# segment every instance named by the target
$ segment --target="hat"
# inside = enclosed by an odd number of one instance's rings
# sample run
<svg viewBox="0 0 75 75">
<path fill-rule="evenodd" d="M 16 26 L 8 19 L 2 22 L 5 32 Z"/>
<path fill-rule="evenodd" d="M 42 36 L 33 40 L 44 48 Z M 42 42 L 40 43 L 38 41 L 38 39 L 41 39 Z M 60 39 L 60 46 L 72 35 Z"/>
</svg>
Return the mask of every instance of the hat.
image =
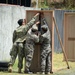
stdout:
<svg viewBox="0 0 75 75">
<path fill-rule="evenodd" d="M 32 27 L 32 32 L 38 31 L 38 28 L 35 23 Z"/>
</svg>

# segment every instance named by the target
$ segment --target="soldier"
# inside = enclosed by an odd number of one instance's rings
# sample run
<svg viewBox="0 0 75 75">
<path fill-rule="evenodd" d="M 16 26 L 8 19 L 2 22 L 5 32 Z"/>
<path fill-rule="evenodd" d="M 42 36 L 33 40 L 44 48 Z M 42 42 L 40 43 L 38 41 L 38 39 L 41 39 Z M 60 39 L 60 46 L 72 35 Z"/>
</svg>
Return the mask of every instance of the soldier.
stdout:
<svg viewBox="0 0 75 75">
<path fill-rule="evenodd" d="M 41 26 L 41 32 L 40 30 L 41 34 L 39 32 L 37 28 L 36 27 L 34 28 L 32 27 L 28 32 L 28 33 L 25 46 L 26 54 L 26 62 L 25 69 L 25 73 L 29 73 L 30 71 L 29 70 L 33 56 L 35 43 L 40 43 L 41 45 L 41 73 L 44 74 L 45 74 L 46 71 L 46 74 L 50 74 L 51 63 L 50 60 L 51 46 L 50 44 L 51 40 L 50 36 L 51 38 L 50 33 L 50 32 L 47 24 L 45 20 L 46 19 L 42 19 L 42 21 L 44 25 Z M 44 15 L 40 16 L 43 18 L 44 18 Z M 31 30 L 32 30 L 32 31 L 31 32 Z"/>
<path fill-rule="evenodd" d="M 51 37 L 50 32 L 48 26 L 44 17 L 44 15 L 43 13 L 41 17 L 43 18 L 42 21 L 44 24 L 45 25 L 41 25 L 41 34 L 40 38 L 41 50 L 41 73 L 43 74 L 47 73 L 45 74 L 50 74 L 51 65 L 50 56 L 51 50 L 51 46 L 50 41 L 51 43 Z"/>
<path fill-rule="evenodd" d="M 16 28 L 16 30 L 14 30 L 13 35 L 13 44 L 12 48 L 10 52 L 11 59 L 10 59 L 8 71 L 11 72 L 12 72 L 12 67 L 14 64 L 18 53 L 19 56 L 19 52 L 20 50 L 23 51 L 22 48 L 23 50 L 23 43 L 17 43 L 15 42 L 18 36 L 17 35 L 16 31 L 20 26 L 25 25 L 26 21 L 25 19 L 19 19 L 17 23 L 19 24 L 19 27 Z M 22 55 L 23 57 L 23 54 Z"/>
<path fill-rule="evenodd" d="M 14 38 L 16 38 L 14 42 L 10 53 L 11 59 L 9 63 L 9 66 L 8 71 L 11 72 L 12 72 L 12 67 L 14 64 L 17 54 L 21 52 L 17 52 L 21 50 L 20 49 L 23 49 L 23 44 L 26 39 L 26 35 L 28 30 L 32 27 L 36 20 L 38 15 L 40 14 L 38 12 L 32 19 L 32 20 L 25 25 L 18 27 L 15 31 L 16 37 Z M 18 63 L 18 68 L 19 68 L 18 72 L 21 72 L 22 64 Z M 19 61 L 20 63 L 20 58 Z M 22 51 L 23 51 L 24 50 L 22 50 Z"/>
<path fill-rule="evenodd" d="M 25 56 L 26 60 L 25 69 L 25 73 L 31 73 L 29 69 L 31 65 L 32 59 L 33 59 L 34 49 L 35 43 L 38 43 L 39 41 L 39 37 L 37 24 L 39 24 L 39 22 L 38 22 L 34 25 L 33 26 L 28 32 L 25 46 L 25 52 L 26 50 L 25 54 L 26 52 L 26 58 Z"/>
</svg>

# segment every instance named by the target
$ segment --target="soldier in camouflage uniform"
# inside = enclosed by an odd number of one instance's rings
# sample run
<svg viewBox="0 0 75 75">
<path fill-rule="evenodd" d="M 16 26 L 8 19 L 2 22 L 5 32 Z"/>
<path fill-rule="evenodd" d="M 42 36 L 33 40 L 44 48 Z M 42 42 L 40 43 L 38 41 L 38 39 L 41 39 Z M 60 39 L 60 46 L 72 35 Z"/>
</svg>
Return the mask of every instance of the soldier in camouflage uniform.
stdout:
<svg viewBox="0 0 75 75">
<path fill-rule="evenodd" d="M 19 27 L 16 28 L 16 30 L 14 30 L 13 35 L 13 44 L 12 48 L 10 52 L 11 59 L 10 59 L 8 71 L 11 72 L 12 70 L 12 66 L 14 65 L 17 55 L 21 55 L 19 54 L 21 53 L 22 54 L 21 58 L 22 56 L 23 58 L 23 53 L 20 52 L 24 51 L 23 50 L 23 46 L 24 42 L 22 43 L 16 42 L 18 43 L 15 42 L 18 36 L 16 32 L 16 31 L 20 26 L 25 25 L 25 20 L 23 19 L 19 19 L 17 23 L 19 24 Z M 18 63 L 19 67 L 21 64 L 19 65 Z M 20 56 L 18 56 L 18 57 L 19 57 Z"/>
<path fill-rule="evenodd" d="M 41 34 L 40 38 L 41 50 L 41 73 L 43 74 L 47 73 L 45 74 L 50 74 L 51 67 L 51 63 L 50 59 L 51 59 L 50 55 L 51 51 L 51 37 L 49 29 L 45 19 L 46 18 L 43 18 L 42 21 L 44 24 L 45 25 L 41 25 Z M 44 14 L 43 16 L 44 17 Z"/>
<path fill-rule="evenodd" d="M 30 68 L 33 57 L 34 51 L 35 42 L 36 43 L 40 42 L 39 41 L 38 26 L 37 28 L 38 21 L 35 25 L 32 25 L 34 26 L 30 29 L 29 30 L 27 34 L 27 37 L 25 47 L 25 54 L 26 52 L 25 56 L 26 55 L 25 59 L 26 57 L 25 69 L 25 73 L 30 73 L 29 67 Z"/>
<path fill-rule="evenodd" d="M 32 27 L 36 20 L 38 15 L 40 14 L 38 12 L 32 19 L 32 20 L 25 25 L 19 27 L 15 30 L 16 38 L 14 42 L 10 53 L 11 57 L 11 59 L 9 65 L 8 71 L 12 72 L 10 71 L 12 71 L 12 67 L 15 61 L 17 55 L 18 53 L 19 59 L 18 68 L 20 69 L 17 71 L 21 72 L 22 66 L 22 64 L 20 64 L 20 61 L 22 61 L 21 56 L 20 58 L 20 54 L 23 55 L 20 53 L 22 49 L 23 52 L 23 44 L 26 39 L 26 35 L 28 30 Z M 21 62 L 21 63 L 22 63 L 23 62 Z"/>
<path fill-rule="evenodd" d="M 50 54 L 51 54 L 51 35 L 50 35 L 50 32 L 49 29 L 43 14 L 43 17 L 41 16 L 43 19 L 42 19 L 43 25 L 41 25 L 41 31 L 40 32 L 42 33 L 41 34 L 38 32 L 38 29 L 35 30 L 35 28 L 34 29 L 32 28 L 33 29 L 32 32 L 35 32 L 35 33 L 31 33 L 28 35 L 28 39 L 26 40 L 26 44 L 25 44 L 26 46 L 25 47 L 27 49 L 27 52 L 28 54 L 26 55 L 27 60 L 26 61 L 28 62 L 26 63 L 26 70 L 28 70 L 31 64 L 32 58 L 33 58 L 33 53 L 34 53 L 34 46 L 35 46 L 35 43 L 40 43 L 41 44 L 41 72 L 42 74 L 45 74 L 45 71 L 46 73 L 49 74 L 51 69 L 51 61 L 50 60 L 51 58 L 50 58 Z M 33 36 L 32 34 L 34 34 Z M 30 36 L 29 36 L 30 35 Z M 31 35 L 32 35 L 32 36 Z M 37 35 L 37 36 L 36 35 Z M 35 36 L 36 36 L 36 37 Z M 35 39 L 36 38 L 36 39 Z M 28 69 L 27 69 L 28 68 Z"/>
<path fill-rule="evenodd" d="M 26 63 L 25 68 L 26 66 L 25 73 L 29 71 L 29 67 L 30 67 L 33 56 L 35 43 L 40 43 L 41 45 L 41 73 L 44 74 L 45 74 L 45 72 L 48 74 L 50 74 L 51 64 L 50 58 L 51 48 L 50 41 L 51 43 L 51 37 L 49 29 L 47 24 L 45 20 L 46 19 L 42 19 L 43 25 L 41 25 L 41 32 L 40 30 L 41 34 L 38 32 L 38 29 L 35 30 L 35 28 L 33 29 L 32 27 L 32 32 L 30 28 L 29 32 L 30 31 L 29 33 L 28 31 L 29 35 L 27 35 L 26 44 L 25 45 L 25 49 L 27 54 L 26 55 Z M 41 17 L 42 17 L 42 16 L 41 15 Z M 44 17 L 44 16 L 43 15 L 43 17 Z M 34 32 L 36 33 L 33 33 Z M 33 34 L 35 35 L 32 35 Z"/>
</svg>

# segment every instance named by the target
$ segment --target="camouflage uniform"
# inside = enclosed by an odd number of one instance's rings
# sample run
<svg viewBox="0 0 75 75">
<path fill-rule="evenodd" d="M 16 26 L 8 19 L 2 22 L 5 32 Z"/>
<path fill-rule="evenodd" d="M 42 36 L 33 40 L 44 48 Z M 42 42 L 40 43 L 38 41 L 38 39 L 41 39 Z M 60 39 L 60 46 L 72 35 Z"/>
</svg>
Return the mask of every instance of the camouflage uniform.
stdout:
<svg viewBox="0 0 75 75">
<path fill-rule="evenodd" d="M 26 35 L 28 30 L 31 28 L 35 21 L 37 17 L 38 16 L 34 16 L 30 22 L 25 25 L 18 27 L 15 31 L 14 38 L 15 40 L 12 47 L 11 52 L 10 50 L 11 59 L 9 64 L 11 64 L 13 66 L 14 63 L 17 55 L 18 53 L 19 59 L 18 67 L 21 68 L 22 68 L 23 63 L 22 65 L 23 58 L 22 60 L 23 56 L 22 52 L 23 53 L 24 53 L 23 50 L 23 44 L 26 39 Z"/>
<path fill-rule="evenodd" d="M 37 34 L 38 32 L 38 27 L 35 25 L 37 24 L 33 25 L 33 26 L 28 32 L 25 46 L 26 54 L 26 66 L 25 64 L 26 69 L 25 70 L 29 69 L 30 66 L 33 58 L 34 50 L 35 43 L 38 43 L 39 41 L 39 35 Z"/>
<path fill-rule="evenodd" d="M 28 68 L 30 67 L 32 59 L 33 59 L 34 49 L 35 43 L 39 43 L 40 41 L 41 47 L 41 72 L 46 72 L 44 71 L 49 72 L 50 72 L 51 65 L 50 58 L 51 47 L 50 44 L 51 40 L 50 36 L 50 32 L 48 27 L 45 22 L 45 25 L 41 26 L 41 30 L 42 28 L 41 32 L 41 36 L 39 36 L 39 33 L 37 28 L 35 32 L 35 33 L 31 31 L 32 27 L 28 32 L 25 46 L 26 54 L 26 63 L 25 67 Z M 44 29 L 43 28 L 48 30 L 46 32 L 42 30 Z M 43 21 L 45 21 L 44 19 Z M 37 37 L 37 35 L 38 35 L 38 36 Z"/>
<path fill-rule="evenodd" d="M 18 36 L 16 32 L 16 30 L 20 27 L 16 27 L 18 28 L 14 31 L 13 36 L 13 45 L 11 51 L 10 50 L 11 59 L 9 64 L 11 64 L 13 66 L 15 62 L 15 60 L 17 56 L 18 53 L 18 55 L 22 54 L 22 57 L 23 59 L 23 53 L 22 53 L 23 49 L 23 43 L 21 42 L 15 42 Z M 21 65 L 21 64 L 20 63 L 20 65 Z"/>
<path fill-rule="evenodd" d="M 51 66 L 50 55 L 51 51 L 51 47 L 50 43 L 51 41 L 51 37 L 49 29 L 47 23 L 46 24 L 45 19 L 43 19 L 44 25 L 41 26 L 41 34 L 40 38 L 41 50 L 41 72 L 47 72 L 48 73 L 49 72 L 50 73 Z"/>
</svg>

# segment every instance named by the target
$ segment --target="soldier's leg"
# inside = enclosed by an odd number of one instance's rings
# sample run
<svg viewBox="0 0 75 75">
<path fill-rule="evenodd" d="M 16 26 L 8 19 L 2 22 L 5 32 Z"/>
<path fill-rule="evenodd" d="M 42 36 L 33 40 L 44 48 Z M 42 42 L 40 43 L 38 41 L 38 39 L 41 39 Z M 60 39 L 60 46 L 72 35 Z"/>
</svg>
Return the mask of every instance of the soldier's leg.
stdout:
<svg viewBox="0 0 75 75">
<path fill-rule="evenodd" d="M 42 43 L 41 48 L 41 74 L 45 74 L 46 62 L 46 58 L 47 56 L 45 43 Z"/>
<path fill-rule="evenodd" d="M 46 74 L 50 74 L 51 66 L 51 53 L 49 52 L 46 59 L 46 71 L 45 69 L 46 73 Z"/>
<path fill-rule="evenodd" d="M 24 52 L 23 47 L 23 43 L 19 43 L 18 46 L 18 73 L 21 73 L 21 69 L 23 68 L 23 62 Z"/>
<path fill-rule="evenodd" d="M 46 64 L 46 57 L 47 55 L 43 52 L 45 51 L 42 51 L 41 56 L 41 73 L 44 74 L 45 74 L 45 70 Z"/>
<path fill-rule="evenodd" d="M 44 42 L 43 41 L 41 48 L 41 73 L 45 73 L 46 64 L 46 60 L 49 52 L 50 52 L 49 47 L 50 49 L 50 45 L 48 43 Z"/>
<path fill-rule="evenodd" d="M 34 51 L 34 42 L 30 40 L 31 41 L 28 41 L 25 45 L 26 54 L 26 58 L 25 69 L 25 73 L 30 73 L 29 68 L 30 68 L 33 57 Z"/>
<path fill-rule="evenodd" d="M 14 43 L 10 52 L 10 57 L 11 55 L 10 60 L 8 70 L 10 72 L 12 72 L 12 66 L 14 65 L 18 52 L 17 43 Z"/>
</svg>

